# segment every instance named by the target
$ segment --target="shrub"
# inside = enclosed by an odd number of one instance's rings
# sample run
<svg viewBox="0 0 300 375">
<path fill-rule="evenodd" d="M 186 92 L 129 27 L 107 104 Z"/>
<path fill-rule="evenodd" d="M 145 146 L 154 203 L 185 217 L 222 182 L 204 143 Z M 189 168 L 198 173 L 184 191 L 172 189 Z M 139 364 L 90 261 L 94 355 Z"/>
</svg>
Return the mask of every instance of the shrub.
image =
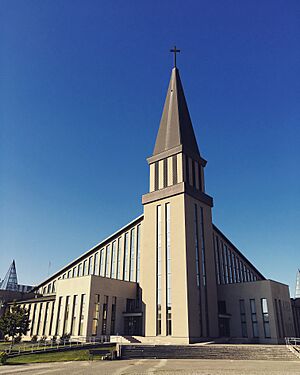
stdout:
<svg viewBox="0 0 300 375">
<path fill-rule="evenodd" d="M 16 344 L 21 342 L 22 338 L 22 336 L 20 335 L 16 336 L 14 339 L 14 343 Z"/>
<path fill-rule="evenodd" d="M 47 336 L 43 335 L 39 340 L 40 343 L 45 343 L 45 342 L 47 338 Z"/>
<path fill-rule="evenodd" d="M 38 338 L 37 339 L 37 335 L 33 335 L 31 338 L 31 341 L 32 343 L 36 343 Z"/>
<path fill-rule="evenodd" d="M 71 335 L 70 333 L 66 334 L 67 333 L 63 334 L 60 338 L 60 342 L 68 342 L 70 339 Z"/>
<path fill-rule="evenodd" d="M 6 352 L 2 352 L 4 351 L 0 352 L 0 364 L 4 365 L 5 364 L 7 360 L 7 356 Z"/>
</svg>

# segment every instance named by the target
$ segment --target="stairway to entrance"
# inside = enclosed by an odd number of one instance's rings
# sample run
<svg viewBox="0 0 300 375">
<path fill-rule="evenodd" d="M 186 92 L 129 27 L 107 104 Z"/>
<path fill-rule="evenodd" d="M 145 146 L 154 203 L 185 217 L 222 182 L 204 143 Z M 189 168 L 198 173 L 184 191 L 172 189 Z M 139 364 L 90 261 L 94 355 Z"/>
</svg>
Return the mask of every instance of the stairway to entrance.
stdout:
<svg viewBox="0 0 300 375">
<path fill-rule="evenodd" d="M 222 345 L 216 344 L 199 346 L 187 345 L 129 345 L 121 345 L 121 355 L 122 359 L 148 358 L 167 359 L 217 359 L 240 360 L 262 360 L 295 361 L 300 360 L 284 345 Z"/>
</svg>

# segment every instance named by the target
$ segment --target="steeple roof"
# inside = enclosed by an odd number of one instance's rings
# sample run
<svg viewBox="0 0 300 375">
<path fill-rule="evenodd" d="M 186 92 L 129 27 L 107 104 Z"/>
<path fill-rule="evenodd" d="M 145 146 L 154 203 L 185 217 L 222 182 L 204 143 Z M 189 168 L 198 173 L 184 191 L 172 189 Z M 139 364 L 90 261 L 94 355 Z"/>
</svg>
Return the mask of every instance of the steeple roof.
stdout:
<svg viewBox="0 0 300 375">
<path fill-rule="evenodd" d="M 18 285 L 17 274 L 16 270 L 15 261 L 13 260 L 12 264 L 11 264 L 7 273 L 5 277 L 0 284 L 0 289 L 4 290 L 8 290 L 13 291 L 18 290 Z"/>
<path fill-rule="evenodd" d="M 167 151 L 177 146 L 182 146 L 185 153 L 190 155 L 200 157 L 199 151 L 192 124 L 187 105 L 178 69 L 175 66 L 172 70 L 172 72 L 165 102 L 162 116 L 153 154 L 154 156 L 162 152 Z"/>
</svg>

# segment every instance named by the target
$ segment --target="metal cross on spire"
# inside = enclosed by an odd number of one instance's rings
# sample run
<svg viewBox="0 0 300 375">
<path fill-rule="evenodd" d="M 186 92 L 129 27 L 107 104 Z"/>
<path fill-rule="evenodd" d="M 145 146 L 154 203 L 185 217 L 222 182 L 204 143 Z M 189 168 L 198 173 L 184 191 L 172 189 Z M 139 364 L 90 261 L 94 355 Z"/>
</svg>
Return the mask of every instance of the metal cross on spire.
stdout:
<svg viewBox="0 0 300 375">
<path fill-rule="evenodd" d="M 180 50 L 176 48 L 176 46 L 174 46 L 174 48 L 169 51 L 173 53 L 174 53 L 174 65 L 175 69 L 177 67 L 176 62 L 176 54 L 180 52 Z"/>
</svg>

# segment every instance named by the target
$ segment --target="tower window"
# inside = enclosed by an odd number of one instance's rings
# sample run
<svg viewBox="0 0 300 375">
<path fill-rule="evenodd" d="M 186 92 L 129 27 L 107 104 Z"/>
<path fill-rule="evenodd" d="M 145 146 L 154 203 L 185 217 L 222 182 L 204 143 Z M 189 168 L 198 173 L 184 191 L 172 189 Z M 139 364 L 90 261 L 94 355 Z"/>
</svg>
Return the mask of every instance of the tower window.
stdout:
<svg viewBox="0 0 300 375">
<path fill-rule="evenodd" d="M 177 184 L 177 179 L 178 181 L 177 174 L 177 155 L 174 155 L 172 158 L 173 174 L 173 185 Z"/>
<path fill-rule="evenodd" d="M 155 162 L 154 178 L 154 189 L 155 191 L 159 189 L 159 163 L 157 162 Z"/>
<path fill-rule="evenodd" d="M 167 187 L 168 183 L 167 185 L 168 179 L 168 170 L 167 159 L 164 159 L 163 162 L 163 186 L 164 188 Z"/>
</svg>

